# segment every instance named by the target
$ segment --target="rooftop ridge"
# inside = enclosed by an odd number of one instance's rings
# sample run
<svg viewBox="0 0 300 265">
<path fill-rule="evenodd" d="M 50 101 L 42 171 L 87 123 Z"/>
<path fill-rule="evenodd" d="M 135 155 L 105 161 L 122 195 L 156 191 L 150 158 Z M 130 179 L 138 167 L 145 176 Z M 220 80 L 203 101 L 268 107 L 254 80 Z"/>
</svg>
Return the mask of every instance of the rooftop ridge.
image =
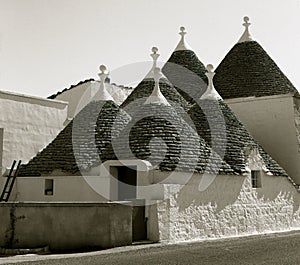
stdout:
<svg viewBox="0 0 300 265">
<path fill-rule="evenodd" d="M 64 88 L 64 89 L 53 94 L 47 97 L 47 99 L 54 99 L 59 95 L 78 86 L 89 82 L 94 82 L 98 81 L 93 78 L 90 78 L 82 81 L 80 81 L 76 84 L 74 84 L 69 87 Z M 126 85 L 121 85 L 114 83 L 110 83 L 110 85 L 112 85 L 126 89 L 132 89 L 132 87 L 124 86 Z"/>
<path fill-rule="evenodd" d="M 83 84 L 86 83 L 93 81 L 97 81 L 93 78 L 90 78 L 82 81 L 80 81 L 76 84 L 74 84 L 67 88 L 62 89 L 64 90 L 58 91 L 58 92 L 51 95 L 46 98 L 49 99 L 54 99 L 59 95 L 73 88 Z"/>
</svg>

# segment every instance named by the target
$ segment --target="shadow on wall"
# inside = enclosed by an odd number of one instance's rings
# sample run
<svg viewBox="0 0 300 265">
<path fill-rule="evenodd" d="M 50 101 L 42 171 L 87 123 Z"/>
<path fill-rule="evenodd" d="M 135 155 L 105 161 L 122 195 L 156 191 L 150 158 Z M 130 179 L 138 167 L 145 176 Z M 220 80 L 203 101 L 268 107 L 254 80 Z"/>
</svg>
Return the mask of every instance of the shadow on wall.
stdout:
<svg viewBox="0 0 300 265">
<path fill-rule="evenodd" d="M 178 195 L 177 200 L 179 207 L 179 211 L 182 211 L 189 207 L 192 203 L 195 206 L 207 205 L 211 203 L 216 203 L 216 211 L 218 212 L 222 210 L 227 206 L 233 204 L 237 200 L 242 188 L 243 184 L 246 178 L 242 176 L 217 176 L 210 186 L 204 191 L 199 191 L 199 186 L 201 179 L 202 175 L 198 174 L 194 174 L 188 183 L 181 190 Z"/>
</svg>

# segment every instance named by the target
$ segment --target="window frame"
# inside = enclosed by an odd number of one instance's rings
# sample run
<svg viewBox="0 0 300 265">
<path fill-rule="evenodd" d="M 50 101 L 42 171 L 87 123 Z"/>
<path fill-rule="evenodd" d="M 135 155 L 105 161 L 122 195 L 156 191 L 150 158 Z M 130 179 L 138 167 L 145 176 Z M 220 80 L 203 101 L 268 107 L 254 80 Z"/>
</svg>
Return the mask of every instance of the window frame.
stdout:
<svg viewBox="0 0 300 265">
<path fill-rule="evenodd" d="M 53 196 L 54 194 L 54 179 L 45 179 L 44 186 L 44 195 L 47 196 Z"/>
<path fill-rule="evenodd" d="M 261 170 L 251 170 L 251 184 L 252 188 L 260 188 L 262 187 L 261 174 L 262 176 L 261 171 Z"/>
</svg>

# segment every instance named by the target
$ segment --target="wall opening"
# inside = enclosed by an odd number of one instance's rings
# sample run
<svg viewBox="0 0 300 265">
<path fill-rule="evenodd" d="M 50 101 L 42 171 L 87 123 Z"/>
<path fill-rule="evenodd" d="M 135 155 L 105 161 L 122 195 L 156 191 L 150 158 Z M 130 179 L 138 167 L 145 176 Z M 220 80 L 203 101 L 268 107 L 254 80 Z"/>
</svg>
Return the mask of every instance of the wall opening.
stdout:
<svg viewBox="0 0 300 265">
<path fill-rule="evenodd" d="M 52 179 L 45 179 L 45 185 L 44 194 L 48 196 L 50 196 L 54 194 L 54 180 Z"/>
<path fill-rule="evenodd" d="M 251 180 L 252 188 L 261 188 L 262 184 L 261 186 L 261 171 L 257 170 L 252 170 L 251 173 Z"/>
<path fill-rule="evenodd" d="M 122 165 L 110 165 L 109 168 L 110 173 L 113 178 L 112 179 L 110 189 L 110 196 L 111 200 L 126 201 L 132 201 L 133 208 L 132 211 L 132 240 L 134 241 L 147 240 L 147 219 L 145 215 L 145 203 L 143 199 L 137 199 L 138 196 L 137 191 L 138 182 L 137 177 L 137 173 L 138 165 L 129 165 L 125 166 L 121 164 Z"/>
<path fill-rule="evenodd" d="M 137 195 L 137 170 L 136 166 L 129 166 L 131 167 L 123 166 L 119 166 L 117 167 L 118 181 L 118 200 L 121 200 L 136 199 Z"/>
</svg>

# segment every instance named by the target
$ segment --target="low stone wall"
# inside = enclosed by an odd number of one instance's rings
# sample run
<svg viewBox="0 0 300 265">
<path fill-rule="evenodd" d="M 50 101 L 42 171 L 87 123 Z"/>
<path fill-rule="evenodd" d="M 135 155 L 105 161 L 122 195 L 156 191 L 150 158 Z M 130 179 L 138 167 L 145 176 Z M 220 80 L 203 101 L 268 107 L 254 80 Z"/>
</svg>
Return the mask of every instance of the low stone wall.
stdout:
<svg viewBox="0 0 300 265">
<path fill-rule="evenodd" d="M 126 205 L 122 204 L 106 202 L 100 203 L 93 203 L 89 202 L 85 203 L 79 202 L 61 203 L 57 202 L 53 203 L 40 203 L 21 202 L 17 203 L 0 203 L 0 247 L 9 248 L 33 248 L 49 246 L 50 250 L 58 251 L 94 248 L 107 248 L 132 244 L 132 207 L 130 203 Z"/>
</svg>

